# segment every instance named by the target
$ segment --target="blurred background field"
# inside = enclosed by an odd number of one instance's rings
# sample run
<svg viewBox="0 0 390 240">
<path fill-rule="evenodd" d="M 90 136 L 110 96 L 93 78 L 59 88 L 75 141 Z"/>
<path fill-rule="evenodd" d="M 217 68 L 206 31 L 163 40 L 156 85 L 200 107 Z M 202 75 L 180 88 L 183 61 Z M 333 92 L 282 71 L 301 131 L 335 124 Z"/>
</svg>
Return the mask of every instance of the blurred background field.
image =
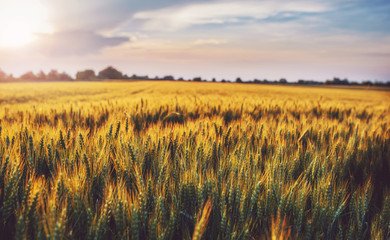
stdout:
<svg viewBox="0 0 390 240">
<path fill-rule="evenodd" d="M 130 101 L 140 98 L 156 98 L 163 101 L 172 98 L 186 98 L 190 99 L 199 96 L 219 97 L 217 98 L 229 97 L 222 100 L 229 101 L 235 98 L 241 98 L 247 101 L 242 103 L 251 103 L 251 101 L 261 101 L 272 99 L 275 101 L 297 101 L 298 104 L 308 101 L 312 102 L 319 101 L 324 104 L 332 104 L 351 105 L 362 104 L 368 107 L 387 106 L 390 99 L 390 91 L 386 88 L 380 88 L 376 89 L 358 86 L 359 87 L 319 87 L 267 85 L 247 84 L 234 84 L 183 82 L 136 81 L 124 82 L 64 82 L 20 83 L 4 83 L 0 85 L 0 102 L 2 106 L 17 105 L 13 107 L 23 106 L 23 104 L 31 105 L 40 103 L 51 104 L 49 105 L 75 103 L 73 104 L 103 102 L 109 100 L 121 100 Z"/>
</svg>

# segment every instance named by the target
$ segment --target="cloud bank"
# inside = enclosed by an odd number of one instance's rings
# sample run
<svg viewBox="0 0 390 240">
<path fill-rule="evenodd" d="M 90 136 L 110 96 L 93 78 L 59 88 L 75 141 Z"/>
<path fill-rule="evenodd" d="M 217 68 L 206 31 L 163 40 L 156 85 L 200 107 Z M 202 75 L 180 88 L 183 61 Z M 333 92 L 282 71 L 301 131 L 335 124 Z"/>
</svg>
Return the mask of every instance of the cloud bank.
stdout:
<svg viewBox="0 0 390 240">
<path fill-rule="evenodd" d="M 265 19 L 283 13 L 288 13 L 291 15 L 295 13 L 317 13 L 326 11 L 330 9 L 329 5 L 325 3 L 309 1 L 277 1 L 222 1 L 207 3 L 196 3 L 179 6 L 174 6 L 156 10 L 138 12 L 132 17 L 136 21 L 141 21 L 144 30 L 151 31 L 175 31 L 187 28 L 196 25 L 217 24 L 236 23 L 254 20 Z"/>
<path fill-rule="evenodd" d="M 74 30 L 72 31 L 57 32 L 52 34 L 39 34 L 32 48 L 41 53 L 48 56 L 56 56 L 81 55 L 94 54 L 99 52 L 102 48 L 116 46 L 129 41 L 129 37 L 105 37 L 91 31 Z"/>
</svg>

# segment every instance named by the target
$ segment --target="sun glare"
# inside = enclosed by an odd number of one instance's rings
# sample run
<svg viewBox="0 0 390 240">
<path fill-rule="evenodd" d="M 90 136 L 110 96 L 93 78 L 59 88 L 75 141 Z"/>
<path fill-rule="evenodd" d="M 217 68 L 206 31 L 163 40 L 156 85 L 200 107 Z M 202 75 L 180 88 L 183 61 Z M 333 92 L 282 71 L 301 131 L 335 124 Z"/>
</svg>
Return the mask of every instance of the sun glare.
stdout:
<svg viewBox="0 0 390 240">
<path fill-rule="evenodd" d="M 0 1 L 0 48 L 17 47 L 25 45 L 33 40 L 36 33 L 50 32 L 50 26 L 46 23 L 47 15 L 47 11 L 44 5 L 38 0 L 18 0 L 14 1 Z"/>
</svg>

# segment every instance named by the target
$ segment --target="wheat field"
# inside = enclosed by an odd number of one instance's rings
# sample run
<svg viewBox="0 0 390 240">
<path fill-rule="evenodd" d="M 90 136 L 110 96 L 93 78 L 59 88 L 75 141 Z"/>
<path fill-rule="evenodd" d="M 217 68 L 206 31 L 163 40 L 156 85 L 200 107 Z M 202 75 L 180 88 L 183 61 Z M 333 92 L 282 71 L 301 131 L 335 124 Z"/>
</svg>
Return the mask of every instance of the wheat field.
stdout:
<svg viewBox="0 0 390 240">
<path fill-rule="evenodd" d="M 172 82 L 138 82 L 25 83 L 0 85 L 0 239 L 351 239 L 390 239 L 390 92 L 365 89 L 349 89 L 239 84 Z"/>
</svg>

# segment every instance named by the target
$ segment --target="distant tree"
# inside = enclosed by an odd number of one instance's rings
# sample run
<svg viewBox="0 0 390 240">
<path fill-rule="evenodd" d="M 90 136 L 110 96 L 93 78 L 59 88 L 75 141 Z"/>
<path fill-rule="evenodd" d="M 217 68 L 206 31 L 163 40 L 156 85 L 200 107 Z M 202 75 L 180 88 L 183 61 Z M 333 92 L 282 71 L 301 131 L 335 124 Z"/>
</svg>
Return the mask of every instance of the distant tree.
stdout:
<svg viewBox="0 0 390 240">
<path fill-rule="evenodd" d="M 390 81 L 385 82 L 383 81 L 384 82 L 379 81 L 375 81 L 373 84 L 374 86 L 381 87 L 389 87 L 390 85 Z"/>
<path fill-rule="evenodd" d="M 47 77 L 45 73 L 41 70 L 37 75 L 36 75 L 38 80 L 45 80 Z"/>
<path fill-rule="evenodd" d="M 77 80 L 92 80 L 96 79 L 96 76 L 94 70 L 88 69 L 86 70 L 77 72 L 76 77 Z"/>
<path fill-rule="evenodd" d="M 341 81 L 341 84 L 345 85 L 349 85 L 349 80 L 347 79 L 345 79 Z"/>
<path fill-rule="evenodd" d="M 168 76 L 164 76 L 163 79 L 164 80 L 172 80 L 170 81 L 175 80 L 173 76 L 169 75 Z"/>
<path fill-rule="evenodd" d="M 27 72 L 19 77 L 21 78 L 19 79 L 26 81 L 32 81 L 37 80 L 37 76 L 31 71 Z"/>
<path fill-rule="evenodd" d="M 335 77 L 331 80 L 326 80 L 325 84 L 331 85 L 334 84 L 339 84 L 340 83 L 340 79 L 336 77 Z"/>
<path fill-rule="evenodd" d="M 14 74 L 10 74 L 7 79 L 9 81 L 14 81 L 15 79 L 13 75 Z"/>
<path fill-rule="evenodd" d="M 121 72 L 110 66 L 99 72 L 98 77 L 98 78 L 103 79 L 123 79 L 123 74 Z"/>
<path fill-rule="evenodd" d="M 279 83 L 284 84 L 288 83 L 286 82 L 288 81 L 284 78 L 281 78 L 279 81 Z"/>
<path fill-rule="evenodd" d="M 147 80 L 149 79 L 148 75 L 143 76 L 139 76 L 135 74 L 131 75 L 133 76 L 127 77 L 127 75 L 124 76 L 124 79 L 141 80 Z"/>
<path fill-rule="evenodd" d="M 59 79 L 59 75 L 60 75 L 57 70 L 52 70 L 47 74 L 47 78 L 48 80 L 52 80 L 54 81 Z"/>
<path fill-rule="evenodd" d="M 236 80 L 236 83 L 242 83 L 242 80 L 239 76 Z"/>
<path fill-rule="evenodd" d="M 349 85 L 349 83 L 348 79 L 341 80 L 340 78 L 334 77 L 333 80 L 328 80 L 324 83 L 326 84 L 337 85 Z"/>
<path fill-rule="evenodd" d="M 52 81 L 69 81 L 74 79 L 70 76 L 70 75 L 65 72 L 60 73 L 56 70 L 52 70 L 47 74 L 46 79 Z"/>
<path fill-rule="evenodd" d="M 364 81 L 363 80 L 362 85 L 371 86 L 374 84 L 370 81 Z"/>
<path fill-rule="evenodd" d="M 185 78 L 181 77 L 177 80 L 180 81 L 184 81 L 184 79 Z"/>
<path fill-rule="evenodd" d="M 62 73 L 58 75 L 58 79 L 56 80 L 65 81 L 70 81 L 74 79 L 70 76 L 70 75 L 65 72 L 62 72 Z"/>
<path fill-rule="evenodd" d="M 0 69 L 0 81 L 4 81 L 8 79 L 6 78 L 8 78 L 6 73 Z"/>
<path fill-rule="evenodd" d="M 214 78 L 213 77 L 212 82 L 216 82 L 216 79 Z"/>
<path fill-rule="evenodd" d="M 202 81 L 201 77 L 197 77 L 193 78 L 193 81 L 200 82 Z"/>
</svg>

